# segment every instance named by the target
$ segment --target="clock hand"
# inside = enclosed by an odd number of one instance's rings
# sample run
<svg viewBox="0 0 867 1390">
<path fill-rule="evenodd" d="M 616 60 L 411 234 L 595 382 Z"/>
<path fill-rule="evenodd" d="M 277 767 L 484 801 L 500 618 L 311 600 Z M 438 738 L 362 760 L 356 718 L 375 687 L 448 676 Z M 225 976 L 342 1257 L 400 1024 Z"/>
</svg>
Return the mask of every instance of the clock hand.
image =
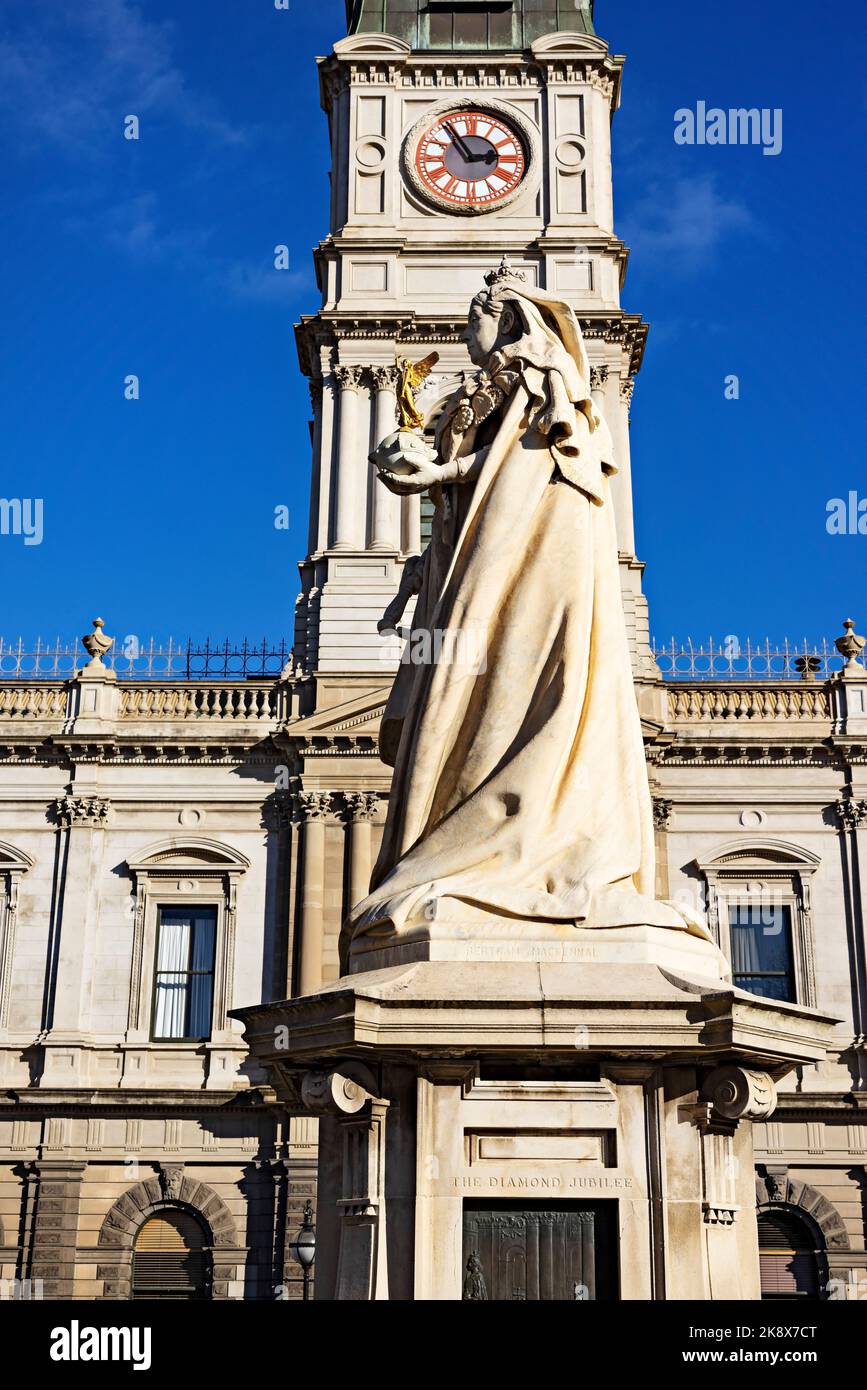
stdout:
<svg viewBox="0 0 867 1390">
<path fill-rule="evenodd" d="M 454 143 L 458 148 L 463 158 L 468 162 L 475 162 L 475 158 L 463 139 L 451 125 L 444 122 L 444 127 L 451 136 Z"/>
</svg>

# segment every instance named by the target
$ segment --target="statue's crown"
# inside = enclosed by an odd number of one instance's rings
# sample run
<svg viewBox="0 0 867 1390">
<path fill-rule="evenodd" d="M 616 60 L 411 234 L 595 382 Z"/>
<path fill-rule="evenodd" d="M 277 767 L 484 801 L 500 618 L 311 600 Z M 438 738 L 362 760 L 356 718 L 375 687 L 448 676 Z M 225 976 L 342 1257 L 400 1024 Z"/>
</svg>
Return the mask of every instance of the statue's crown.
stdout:
<svg viewBox="0 0 867 1390">
<path fill-rule="evenodd" d="M 509 263 L 508 257 L 504 255 L 498 268 L 487 273 L 484 277 L 485 283 L 492 289 L 507 280 L 515 280 L 526 281 L 526 274 L 513 268 Z"/>
</svg>

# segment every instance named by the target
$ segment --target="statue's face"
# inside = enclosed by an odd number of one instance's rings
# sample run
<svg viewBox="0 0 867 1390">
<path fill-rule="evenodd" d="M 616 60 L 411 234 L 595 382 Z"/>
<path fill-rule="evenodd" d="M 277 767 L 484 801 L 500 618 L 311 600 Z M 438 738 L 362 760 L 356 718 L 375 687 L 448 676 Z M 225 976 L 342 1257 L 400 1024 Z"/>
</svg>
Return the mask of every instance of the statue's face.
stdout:
<svg viewBox="0 0 867 1390">
<path fill-rule="evenodd" d="M 507 315 L 511 321 L 513 317 L 509 309 L 504 308 L 500 317 L 484 312 L 480 305 L 474 301 L 470 309 L 467 326 L 461 336 L 462 340 L 467 346 L 470 358 L 474 365 L 484 367 L 491 355 L 500 343 L 504 325 L 503 321 Z"/>
</svg>

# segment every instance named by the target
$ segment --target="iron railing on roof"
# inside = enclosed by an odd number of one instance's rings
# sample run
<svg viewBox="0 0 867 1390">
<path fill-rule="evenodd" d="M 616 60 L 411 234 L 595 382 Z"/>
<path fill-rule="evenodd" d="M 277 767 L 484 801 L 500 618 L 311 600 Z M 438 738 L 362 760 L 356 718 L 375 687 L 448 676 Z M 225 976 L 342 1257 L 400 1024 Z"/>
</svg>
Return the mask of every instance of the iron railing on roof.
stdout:
<svg viewBox="0 0 867 1390">
<path fill-rule="evenodd" d="M 707 643 L 695 644 L 689 639 L 682 643 L 672 639 L 664 644 L 652 640 L 652 651 L 664 678 L 677 681 L 703 680 L 710 681 L 754 681 L 824 680 L 846 664 L 833 645 L 824 640 L 819 644 L 803 641 L 797 644 L 785 641 L 772 645 L 769 639 L 756 643 L 729 637 L 720 642 L 709 639 Z"/>
<path fill-rule="evenodd" d="M 146 642 L 128 638 L 115 645 L 104 658 L 104 664 L 114 670 L 120 679 L 181 680 L 204 680 L 210 678 L 246 680 L 278 677 L 290 661 L 291 649 L 285 641 L 252 643 L 246 640 L 239 644 L 230 641 L 195 643 L 191 640 L 177 642 L 171 638 L 159 643 L 153 638 Z M 39 640 L 26 646 L 21 638 L 13 644 L 0 638 L 0 680 L 68 680 L 90 660 L 79 641 L 65 642 L 58 638 L 52 643 Z"/>
<path fill-rule="evenodd" d="M 702 643 L 652 640 L 652 652 L 664 678 L 676 681 L 825 680 L 845 663 L 832 643 L 753 642 L 727 638 L 722 641 Z M 121 679 L 194 681 L 207 679 L 240 680 L 277 678 L 290 662 L 292 653 L 286 641 L 250 643 L 176 641 L 171 638 L 159 643 L 153 638 L 143 643 L 131 638 L 115 644 L 103 660 Z M 25 645 L 22 638 L 11 644 L 0 637 L 0 680 L 67 680 L 90 660 L 78 641 L 41 641 Z"/>
</svg>

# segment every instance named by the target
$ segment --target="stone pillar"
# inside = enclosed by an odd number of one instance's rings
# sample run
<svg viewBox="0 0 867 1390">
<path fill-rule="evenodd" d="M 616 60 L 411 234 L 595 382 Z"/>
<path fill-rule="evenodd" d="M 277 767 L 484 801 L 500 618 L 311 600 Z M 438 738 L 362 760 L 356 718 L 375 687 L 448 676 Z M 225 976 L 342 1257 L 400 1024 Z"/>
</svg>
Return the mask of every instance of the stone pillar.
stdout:
<svg viewBox="0 0 867 1390">
<path fill-rule="evenodd" d="M 111 801 L 77 785 L 71 793 L 58 799 L 51 809 L 65 843 L 62 880 L 58 890 L 54 931 L 59 934 L 59 944 L 51 984 L 43 1081 L 47 1084 L 69 1084 L 74 1075 L 84 1080 L 84 1073 L 77 1071 L 81 1058 L 78 1051 L 90 1029 L 90 997 L 96 958 L 93 947 L 99 920 L 105 836 L 111 809 Z"/>
<path fill-rule="evenodd" d="M 867 800 L 847 794 L 836 803 L 836 810 L 841 833 L 843 857 L 847 881 L 849 909 L 846 914 L 850 930 L 850 946 L 853 965 L 854 1035 L 853 1044 L 860 1088 L 867 1086 L 867 875 L 864 870 L 865 858 L 862 853 L 867 822 Z"/>
<path fill-rule="evenodd" d="M 401 508 L 401 498 L 389 491 L 379 480 L 374 480 L 371 548 L 396 552 L 400 550 Z M 371 376 L 376 393 L 374 444 L 378 444 L 397 428 L 397 388 L 399 375 L 396 367 L 380 367 L 372 368 Z"/>
<path fill-rule="evenodd" d="M 342 1151 L 342 1177 L 338 1253 L 334 1299 L 338 1301 L 384 1300 L 389 1298 L 385 1182 L 386 1154 L 385 1138 L 389 1100 L 376 1096 L 374 1077 L 364 1065 L 351 1061 L 345 1069 L 328 1072 L 309 1072 L 303 1079 L 302 1096 L 305 1105 L 316 1114 L 338 1117 Z"/>
<path fill-rule="evenodd" d="M 351 550 L 362 549 L 364 544 L 364 493 L 359 486 L 360 477 L 366 477 L 368 449 L 359 437 L 359 400 L 364 372 L 362 366 L 336 366 L 334 372 L 340 393 L 336 499 L 336 514 L 332 546 L 335 550 Z"/>
<path fill-rule="evenodd" d="M 375 819 L 378 803 L 377 793 L 355 792 L 345 794 L 344 798 L 351 825 L 350 837 L 349 890 L 349 905 L 350 910 L 369 894 L 372 865 L 372 823 Z"/>
<path fill-rule="evenodd" d="M 325 820 L 331 808 L 332 794 L 325 792 L 301 792 L 298 796 L 298 803 L 304 822 L 300 950 L 299 957 L 298 990 L 301 995 L 313 994 L 322 986 L 322 960 L 324 933 L 324 884 Z"/>
<path fill-rule="evenodd" d="M 68 1300 L 73 1299 L 74 1291 L 81 1183 L 87 1163 L 62 1160 L 39 1160 L 33 1166 L 39 1177 L 31 1241 L 30 1279 L 42 1283 L 41 1296 L 47 1300 Z"/>
<path fill-rule="evenodd" d="M 319 541 L 320 526 L 322 458 L 322 421 L 323 383 L 321 377 L 308 382 L 309 386 L 313 418 L 312 433 L 312 468 L 308 538 L 308 554 L 313 554 L 320 548 Z"/>
<path fill-rule="evenodd" d="M 405 550 L 407 554 L 414 555 L 420 554 L 422 550 L 421 535 L 421 508 L 420 497 L 417 493 L 401 499 L 403 504 L 403 516 L 402 529 L 405 540 Z"/>
<path fill-rule="evenodd" d="M 670 887 L 667 841 L 667 831 L 670 824 L 673 810 L 673 802 L 655 793 L 652 797 L 656 862 L 656 881 L 655 888 L 656 896 L 664 901 L 668 898 Z"/>
</svg>

